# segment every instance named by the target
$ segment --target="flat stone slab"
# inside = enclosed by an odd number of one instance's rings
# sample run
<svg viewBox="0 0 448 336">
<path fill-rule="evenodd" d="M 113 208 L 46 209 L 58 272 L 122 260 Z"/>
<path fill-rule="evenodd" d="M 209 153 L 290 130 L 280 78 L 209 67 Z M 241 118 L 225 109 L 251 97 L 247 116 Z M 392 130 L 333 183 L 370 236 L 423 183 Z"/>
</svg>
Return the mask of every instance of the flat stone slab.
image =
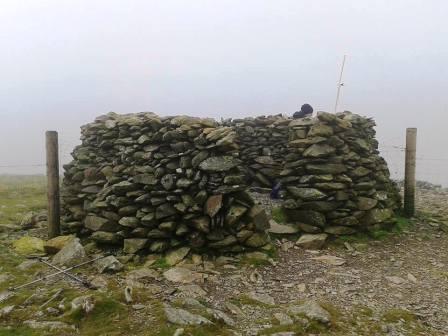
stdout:
<svg viewBox="0 0 448 336">
<path fill-rule="evenodd" d="M 306 249 L 321 249 L 325 243 L 328 237 L 328 235 L 324 233 L 320 233 L 322 234 L 304 234 L 297 240 L 296 245 Z"/>
<path fill-rule="evenodd" d="M 163 275 L 168 281 L 185 284 L 193 283 L 194 282 L 202 279 L 202 274 L 197 272 L 192 271 L 186 268 L 180 267 L 174 267 L 163 273 Z"/>
<path fill-rule="evenodd" d="M 275 221 L 276 220 L 271 219 L 269 222 L 270 226 L 268 230 L 270 233 L 277 234 L 295 234 L 299 232 L 298 228 L 291 225 L 285 224 L 280 224 Z"/>
<path fill-rule="evenodd" d="M 165 306 L 164 310 L 167 320 L 171 323 L 179 325 L 199 325 L 212 324 L 212 322 L 200 315 L 193 314 L 183 309 L 168 307 L 170 306 Z"/>
</svg>

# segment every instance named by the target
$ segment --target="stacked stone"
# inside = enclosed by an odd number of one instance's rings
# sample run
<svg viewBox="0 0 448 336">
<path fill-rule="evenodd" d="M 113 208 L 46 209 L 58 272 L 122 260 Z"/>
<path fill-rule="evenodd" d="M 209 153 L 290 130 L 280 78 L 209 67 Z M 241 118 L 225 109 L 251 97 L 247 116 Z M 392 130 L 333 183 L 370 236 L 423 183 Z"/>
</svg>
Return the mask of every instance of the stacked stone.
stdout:
<svg viewBox="0 0 448 336">
<path fill-rule="evenodd" d="M 284 156 L 287 152 L 288 131 L 289 131 L 288 125 L 291 120 L 280 115 L 264 116 L 230 120 L 223 122 L 223 125 L 233 127 L 237 135 L 237 142 L 240 148 L 240 156 L 247 170 L 246 173 L 250 180 L 250 186 L 257 187 L 271 188 L 278 180 L 282 167 Z"/>
<path fill-rule="evenodd" d="M 268 220 L 263 210 L 257 206 L 246 192 L 247 184 L 235 140 L 236 134 L 232 128 L 219 126 L 214 120 L 182 116 L 162 118 L 152 113 L 143 113 L 123 115 L 111 113 L 98 118 L 92 123 L 82 127 L 82 144 L 73 151 L 74 161 L 65 166 L 63 206 L 67 231 L 90 235 L 91 239 L 99 243 L 122 245 L 125 253 L 149 252 L 158 253 L 182 245 L 198 249 L 204 248 L 225 251 L 240 251 L 265 245 L 269 238 L 266 233 Z"/>
<path fill-rule="evenodd" d="M 307 233 L 352 234 L 358 231 L 386 226 L 394 222 L 394 211 L 400 206 L 400 197 L 397 188 L 391 180 L 387 165 L 383 158 L 379 156 L 378 143 L 375 139 L 374 120 L 347 112 L 336 114 L 321 112 L 316 117 L 293 120 L 290 124 L 289 154 L 285 156 L 284 170 L 281 172 L 283 185 L 286 191 L 286 199 L 283 206 L 290 221 L 296 223 L 300 230 Z"/>
</svg>

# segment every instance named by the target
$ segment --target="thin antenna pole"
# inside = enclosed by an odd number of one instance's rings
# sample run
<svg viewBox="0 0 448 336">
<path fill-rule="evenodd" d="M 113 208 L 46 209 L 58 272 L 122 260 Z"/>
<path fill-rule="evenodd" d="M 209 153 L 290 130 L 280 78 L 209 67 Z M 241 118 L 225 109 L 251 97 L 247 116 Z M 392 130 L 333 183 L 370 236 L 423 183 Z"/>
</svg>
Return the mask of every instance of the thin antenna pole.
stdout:
<svg viewBox="0 0 448 336">
<path fill-rule="evenodd" d="M 346 55 L 344 55 L 341 70 L 338 85 L 337 90 L 337 94 L 336 99 L 334 112 L 336 113 L 337 111 L 338 106 L 339 102 L 341 88 L 343 85 L 342 80 L 345 63 L 346 59 Z"/>
</svg>

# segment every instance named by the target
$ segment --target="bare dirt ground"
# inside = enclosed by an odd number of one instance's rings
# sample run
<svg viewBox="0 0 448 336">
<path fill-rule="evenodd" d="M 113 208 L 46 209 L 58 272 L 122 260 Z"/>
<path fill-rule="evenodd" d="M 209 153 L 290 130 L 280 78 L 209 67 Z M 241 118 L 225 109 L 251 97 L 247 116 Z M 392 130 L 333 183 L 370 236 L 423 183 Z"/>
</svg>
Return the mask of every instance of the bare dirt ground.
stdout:
<svg viewBox="0 0 448 336">
<path fill-rule="evenodd" d="M 419 191 L 418 198 L 420 216 L 411 223 L 401 234 L 389 235 L 380 240 L 344 242 L 346 246 L 335 243 L 320 251 L 307 251 L 294 247 L 288 247 L 288 241 L 280 242 L 279 256 L 274 265 L 265 266 L 257 269 L 260 280 L 254 284 L 250 280 L 250 270 L 228 272 L 218 280 L 215 285 L 208 286 L 213 302 L 219 302 L 240 293 L 255 291 L 269 294 L 279 303 L 286 303 L 297 300 L 310 299 L 331 303 L 345 319 L 367 312 L 370 316 L 367 320 L 353 321 L 352 328 L 343 327 L 347 334 L 375 334 L 372 325 L 380 325 L 380 334 L 402 335 L 414 332 L 421 335 L 433 334 L 438 335 L 448 335 L 448 237 L 445 224 L 448 217 L 447 192 Z M 393 313 L 402 314 L 408 312 L 415 317 L 413 328 L 403 322 L 400 328 L 401 317 L 397 318 L 398 323 L 385 323 L 384 313 L 390 311 L 389 320 L 394 321 Z M 322 255 L 330 255 L 342 258 L 343 265 L 333 266 L 311 258 Z"/>
<path fill-rule="evenodd" d="M 126 264 L 125 271 L 113 274 L 100 274 L 91 266 L 75 273 L 99 284 L 99 291 L 90 291 L 65 278 L 44 282 L 37 287 L 28 288 L 10 298 L 1 298 L 6 288 L 23 283 L 50 272 L 45 266 L 35 263 L 27 268 L 25 258 L 16 254 L 10 247 L 11 241 L 21 236 L 25 232 L 4 230 L 1 235 L 0 272 L 0 335 L 233 335 L 448 335 L 448 193 L 441 191 L 421 191 L 417 194 L 418 216 L 410 222 L 400 221 L 399 230 L 393 233 L 378 232 L 374 239 L 361 236 L 340 238 L 319 251 L 304 250 L 294 245 L 294 238 L 273 238 L 273 244 L 278 248 L 268 253 L 215 259 L 203 256 L 188 257 L 175 267 L 190 270 L 185 282 L 166 278 L 166 273 L 170 268 L 160 259 L 144 257 Z M 163 304 L 183 309 L 211 320 L 213 326 L 180 326 L 168 322 Z M 331 315 L 330 323 L 317 323 L 311 318 L 303 318 L 290 313 L 290 306 L 314 300 Z M 85 294 L 93 296 L 96 303 L 92 312 L 84 315 L 70 310 L 70 300 Z M 126 302 L 123 291 L 126 286 L 133 287 L 133 302 Z M 53 328 L 28 322 L 62 322 L 66 325 Z M 44 304 L 60 288 L 64 292 L 49 304 Z M 45 236 L 45 230 L 28 231 L 29 235 Z M 5 307 L 12 307 L 12 312 L 5 314 Z M 223 313 L 225 317 L 216 316 L 216 310 Z"/>
</svg>

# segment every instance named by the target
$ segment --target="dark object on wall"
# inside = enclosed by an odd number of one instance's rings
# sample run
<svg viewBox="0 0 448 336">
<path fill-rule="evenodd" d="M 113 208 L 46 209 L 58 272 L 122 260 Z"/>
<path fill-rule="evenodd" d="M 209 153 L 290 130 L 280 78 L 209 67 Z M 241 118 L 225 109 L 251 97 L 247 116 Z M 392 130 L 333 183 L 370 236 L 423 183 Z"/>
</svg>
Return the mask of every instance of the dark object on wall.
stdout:
<svg viewBox="0 0 448 336">
<path fill-rule="evenodd" d="M 295 119 L 302 118 L 309 116 L 311 116 L 313 112 L 313 110 L 312 106 L 308 104 L 303 104 L 300 111 L 296 111 L 293 115 L 294 120 Z"/>
<path fill-rule="evenodd" d="M 279 199 L 280 197 L 281 183 L 279 182 L 275 184 L 275 185 L 271 191 L 270 195 L 271 199 Z"/>
</svg>

